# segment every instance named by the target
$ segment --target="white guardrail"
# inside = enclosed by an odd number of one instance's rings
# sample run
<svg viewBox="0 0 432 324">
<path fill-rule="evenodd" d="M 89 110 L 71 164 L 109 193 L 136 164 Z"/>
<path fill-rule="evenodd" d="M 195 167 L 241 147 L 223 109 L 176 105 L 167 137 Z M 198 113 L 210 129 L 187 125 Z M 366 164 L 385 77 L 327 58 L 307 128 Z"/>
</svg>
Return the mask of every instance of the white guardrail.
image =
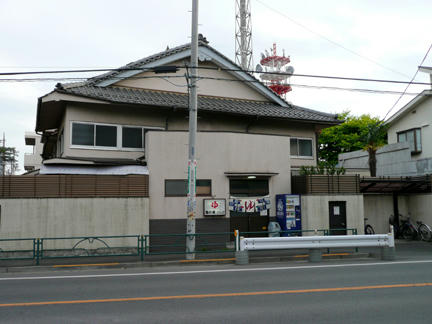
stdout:
<svg viewBox="0 0 432 324">
<path fill-rule="evenodd" d="M 394 246 L 395 248 L 393 226 L 391 226 L 391 232 L 387 234 L 361 235 L 345 235 L 323 236 L 279 237 L 269 237 L 249 238 L 239 237 L 237 246 L 238 252 L 245 252 L 253 250 L 269 250 L 292 249 L 310 249 L 310 254 L 315 253 L 320 253 L 318 249 L 331 248 L 346 248 L 369 247 L 391 248 L 393 252 L 389 257 L 388 253 L 383 253 L 383 259 L 390 259 L 394 258 Z M 314 259 L 320 259 L 320 257 Z"/>
</svg>

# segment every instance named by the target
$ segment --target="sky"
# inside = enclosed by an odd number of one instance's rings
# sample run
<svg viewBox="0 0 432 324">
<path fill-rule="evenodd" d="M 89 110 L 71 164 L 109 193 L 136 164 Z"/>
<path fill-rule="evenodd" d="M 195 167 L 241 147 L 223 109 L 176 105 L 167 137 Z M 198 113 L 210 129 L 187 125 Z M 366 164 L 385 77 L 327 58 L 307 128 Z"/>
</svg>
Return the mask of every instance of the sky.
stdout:
<svg viewBox="0 0 432 324">
<path fill-rule="evenodd" d="M 431 0 L 305 0 L 299 1 L 277 0 L 251 0 L 252 38 L 255 64 L 259 63 L 260 53 L 276 44 L 280 54 L 284 48 L 297 74 L 408 81 L 412 79 L 431 45 L 432 22 L 430 18 L 432 4 Z M 0 0 L 0 72 L 30 71 L 96 68 L 114 68 L 175 46 L 190 42 L 192 0 L 77 0 L 71 1 L 37 0 Z M 355 115 L 368 114 L 382 118 L 390 116 L 413 98 L 415 94 L 431 87 L 427 85 L 411 85 L 393 109 L 389 112 L 401 95 L 396 94 L 328 89 L 322 87 L 332 87 L 403 92 L 407 85 L 370 82 L 330 80 L 292 76 L 290 81 L 293 89 L 285 98 L 296 105 L 330 113 L 339 113 L 348 110 Z M 31 147 L 24 145 L 24 132 L 34 131 L 38 98 L 53 90 L 57 81 L 37 81 L 27 82 L 5 81 L 11 77 L 0 76 L 0 138 L 5 134 L 7 146 L 16 147 L 19 152 L 20 168 L 23 172 L 23 152 L 31 152 Z M 235 60 L 235 0 L 199 0 L 199 30 L 208 40 L 210 45 L 231 59 Z M 428 83 L 429 75 L 419 72 L 414 81 Z M 432 53 L 428 54 L 423 65 L 432 67 Z M 66 77 L 88 77 L 95 74 L 71 74 Z M 45 77 L 45 74 L 30 77 Z M 55 75 L 60 78 L 67 75 Z"/>
</svg>

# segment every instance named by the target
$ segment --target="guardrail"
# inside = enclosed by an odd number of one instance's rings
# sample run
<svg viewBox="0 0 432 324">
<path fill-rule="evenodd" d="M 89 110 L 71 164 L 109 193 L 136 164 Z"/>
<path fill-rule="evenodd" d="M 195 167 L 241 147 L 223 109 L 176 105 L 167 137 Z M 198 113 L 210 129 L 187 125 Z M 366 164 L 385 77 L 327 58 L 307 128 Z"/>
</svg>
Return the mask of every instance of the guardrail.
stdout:
<svg viewBox="0 0 432 324">
<path fill-rule="evenodd" d="M 11 238 L 7 239 L 0 239 L 0 260 L 20 260 L 35 259 L 38 253 L 39 253 L 38 249 L 39 247 L 38 243 L 38 239 L 32 238 Z M 20 244 L 21 248 L 17 249 L 13 247 Z"/>
<path fill-rule="evenodd" d="M 320 261 L 322 256 L 321 249 L 359 247 L 382 247 L 382 258 L 385 260 L 394 260 L 394 236 L 393 227 L 391 227 L 391 232 L 388 234 L 364 235 L 315 236 L 270 237 L 266 238 L 262 237 L 250 238 L 241 237 L 239 232 L 236 233 L 236 243 L 237 248 L 236 255 L 236 264 L 248 264 L 248 251 L 253 250 L 299 249 L 309 249 L 309 261 Z"/>
<path fill-rule="evenodd" d="M 230 241 L 233 233 L 229 232 L 215 233 L 177 234 L 117 235 L 111 236 L 82 236 L 60 237 L 30 238 L 14 239 L 16 238 L 0 239 L 0 260 L 34 260 L 37 266 L 44 259 L 76 258 L 95 257 L 118 257 L 122 256 L 137 257 L 143 262 L 146 255 L 186 254 L 186 237 L 195 237 L 196 241 L 195 253 L 222 253 L 229 252 L 234 253 L 236 249 L 235 245 Z"/>
<path fill-rule="evenodd" d="M 255 236 L 259 235 L 268 236 L 273 234 L 288 235 L 281 238 L 302 238 L 298 235 L 319 235 L 327 236 L 333 232 L 328 229 L 316 229 L 312 230 L 292 230 L 277 232 L 262 231 L 258 232 L 228 232 L 185 234 L 149 234 L 129 235 L 95 236 L 49 237 L 42 238 L 0 239 L 0 260 L 34 260 L 37 266 L 44 259 L 99 257 L 135 257 L 142 261 L 148 256 L 153 255 L 186 254 L 186 237 L 195 237 L 196 241 L 195 253 L 234 253 L 240 250 L 240 236 Z M 357 229 L 346 229 L 346 231 L 356 234 Z M 318 236 L 302 236 L 305 238 Z"/>
</svg>

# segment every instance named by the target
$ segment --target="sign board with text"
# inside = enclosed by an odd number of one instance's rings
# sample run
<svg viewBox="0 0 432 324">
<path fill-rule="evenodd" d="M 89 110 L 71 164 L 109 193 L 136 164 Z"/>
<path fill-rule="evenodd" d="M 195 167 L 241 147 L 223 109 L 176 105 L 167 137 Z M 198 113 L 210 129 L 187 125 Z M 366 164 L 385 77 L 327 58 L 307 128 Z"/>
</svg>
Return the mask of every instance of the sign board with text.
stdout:
<svg viewBox="0 0 432 324">
<path fill-rule="evenodd" d="M 226 200 L 224 199 L 204 199 L 203 203 L 204 211 L 204 216 L 225 216 L 226 214 Z"/>
</svg>

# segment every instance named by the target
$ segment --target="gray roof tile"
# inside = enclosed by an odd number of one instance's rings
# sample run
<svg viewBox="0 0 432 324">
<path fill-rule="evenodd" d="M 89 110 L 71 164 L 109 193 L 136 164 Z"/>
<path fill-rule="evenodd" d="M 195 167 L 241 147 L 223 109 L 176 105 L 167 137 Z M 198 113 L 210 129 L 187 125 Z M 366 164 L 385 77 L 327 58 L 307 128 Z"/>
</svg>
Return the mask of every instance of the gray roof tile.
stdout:
<svg viewBox="0 0 432 324">
<path fill-rule="evenodd" d="M 217 112 L 253 116 L 268 117 L 318 122 L 335 124 L 339 123 L 335 115 L 320 112 L 292 105 L 288 107 L 283 107 L 279 105 L 268 102 L 264 102 L 213 97 L 203 96 L 199 96 L 198 103 L 198 109 L 202 111 Z M 81 85 L 76 87 L 70 87 L 56 90 L 59 92 L 108 101 L 113 103 L 132 104 L 161 107 L 171 107 L 188 109 L 188 95 L 178 93 L 116 87 L 101 87 L 90 85 Z"/>
</svg>

